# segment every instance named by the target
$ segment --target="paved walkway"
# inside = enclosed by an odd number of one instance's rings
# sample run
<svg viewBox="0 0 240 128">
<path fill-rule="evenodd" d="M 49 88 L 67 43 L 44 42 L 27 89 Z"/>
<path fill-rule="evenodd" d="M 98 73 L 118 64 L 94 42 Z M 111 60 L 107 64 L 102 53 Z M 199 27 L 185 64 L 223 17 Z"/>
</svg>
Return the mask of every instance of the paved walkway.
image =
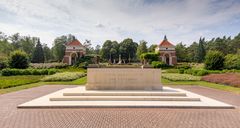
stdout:
<svg viewBox="0 0 240 128">
<path fill-rule="evenodd" d="M 47 86 L 43 86 L 20 91 L 2 95 L 0 95 L 0 128 L 66 128 L 71 127 L 82 128 L 95 128 L 99 127 L 108 128 L 129 128 L 133 127 L 140 128 L 152 128 L 150 127 L 158 128 L 162 127 L 163 128 L 240 128 L 240 95 L 238 95 L 226 92 L 208 88 L 195 86 L 178 86 L 181 88 L 212 98 L 237 106 L 236 109 L 190 109 L 146 108 L 87 108 L 65 109 L 16 109 L 17 105 L 33 99 L 67 87 L 75 87 L 77 86 L 52 85 Z"/>
</svg>

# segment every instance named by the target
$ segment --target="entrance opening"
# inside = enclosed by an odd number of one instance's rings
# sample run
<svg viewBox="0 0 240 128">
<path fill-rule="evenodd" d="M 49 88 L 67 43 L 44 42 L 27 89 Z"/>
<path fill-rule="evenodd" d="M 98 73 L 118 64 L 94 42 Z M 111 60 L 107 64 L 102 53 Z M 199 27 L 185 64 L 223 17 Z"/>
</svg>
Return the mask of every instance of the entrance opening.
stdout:
<svg viewBox="0 0 240 128">
<path fill-rule="evenodd" d="M 75 64 L 75 63 L 77 59 L 77 54 L 76 53 L 72 53 L 71 56 L 71 65 Z"/>
<path fill-rule="evenodd" d="M 167 54 L 165 55 L 166 63 L 167 64 L 169 65 L 169 55 Z"/>
</svg>

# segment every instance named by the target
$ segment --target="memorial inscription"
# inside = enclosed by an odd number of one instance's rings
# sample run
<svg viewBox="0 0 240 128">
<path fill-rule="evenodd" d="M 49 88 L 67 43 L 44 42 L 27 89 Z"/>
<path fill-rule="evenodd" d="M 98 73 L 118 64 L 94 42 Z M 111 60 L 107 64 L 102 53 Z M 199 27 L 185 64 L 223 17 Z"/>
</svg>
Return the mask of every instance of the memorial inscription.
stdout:
<svg viewBox="0 0 240 128">
<path fill-rule="evenodd" d="M 154 69 L 128 68 L 88 68 L 87 82 L 86 89 L 89 90 L 161 90 L 162 86 L 160 82 L 161 74 L 161 70 L 159 69 Z"/>
</svg>

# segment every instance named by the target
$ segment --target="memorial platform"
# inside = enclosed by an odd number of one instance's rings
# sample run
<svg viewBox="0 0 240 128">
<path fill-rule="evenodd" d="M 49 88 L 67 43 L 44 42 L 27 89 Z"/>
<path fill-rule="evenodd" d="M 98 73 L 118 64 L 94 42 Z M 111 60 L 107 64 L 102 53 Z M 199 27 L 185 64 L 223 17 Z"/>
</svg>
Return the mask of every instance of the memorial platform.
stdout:
<svg viewBox="0 0 240 128">
<path fill-rule="evenodd" d="M 53 93 L 47 95 L 19 105 L 18 108 L 67 108 L 90 107 L 141 107 L 150 107 L 150 108 L 154 107 L 175 108 L 234 108 L 234 106 L 200 95 L 182 89 L 178 89 L 167 87 L 163 87 L 162 91 L 156 90 L 158 91 L 137 91 L 115 90 L 102 91 L 100 90 L 96 91 L 92 91 L 86 90 L 84 86 L 79 87 L 66 89 L 63 89 Z"/>
</svg>

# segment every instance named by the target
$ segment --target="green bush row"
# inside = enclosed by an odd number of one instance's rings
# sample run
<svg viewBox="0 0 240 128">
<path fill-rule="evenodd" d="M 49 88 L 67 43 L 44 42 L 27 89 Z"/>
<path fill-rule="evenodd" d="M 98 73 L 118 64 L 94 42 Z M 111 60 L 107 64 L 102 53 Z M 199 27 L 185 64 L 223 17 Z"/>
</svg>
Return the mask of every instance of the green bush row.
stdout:
<svg viewBox="0 0 240 128">
<path fill-rule="evenodd" d="M 162 69 L 172 67 L 172 66 L 166 64 L 166 63 L 159 61 L 152 61 L 151 65 L 155 68 L 164 68 Z"/>
<path fill-rule="evenodd" d="M 2 75 L 5 76 L 9 76 L 24 75 L 51 75 L 56 73 L 58 71 L 55 69 L 11 69 L 7 68 L 2 70 Z"/>
</svg>

